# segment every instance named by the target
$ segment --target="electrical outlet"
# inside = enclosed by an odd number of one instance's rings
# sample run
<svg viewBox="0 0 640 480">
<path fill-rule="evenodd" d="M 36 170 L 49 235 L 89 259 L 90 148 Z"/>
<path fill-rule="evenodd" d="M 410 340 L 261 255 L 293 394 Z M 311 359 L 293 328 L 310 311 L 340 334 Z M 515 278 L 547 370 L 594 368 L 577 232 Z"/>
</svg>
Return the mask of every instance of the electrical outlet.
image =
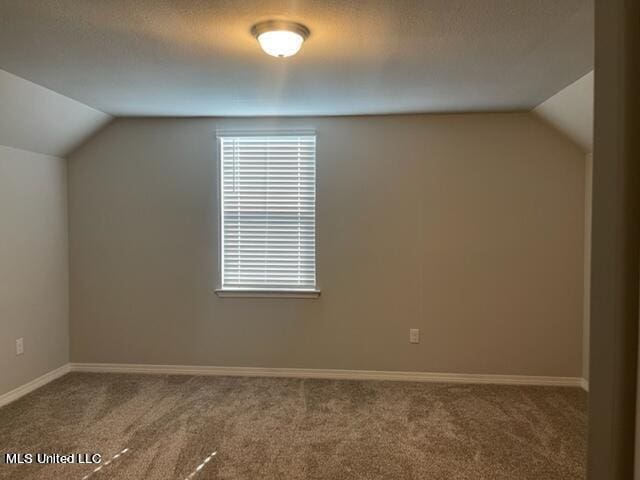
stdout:
<svg viewBox="0 0 640 480">
<path fill-rule="evenodd" d="M 419 343 L 419 329 L 410 329 L 409 334 L 409 342 L 413 344 L 415 344 Z"/>
<path fill-rule="evenodd" d="M 24 344 L 22 336 L 21 338 L 16 339 L 16 355 L 20 355 L 24 353 Z"/>
</svg>

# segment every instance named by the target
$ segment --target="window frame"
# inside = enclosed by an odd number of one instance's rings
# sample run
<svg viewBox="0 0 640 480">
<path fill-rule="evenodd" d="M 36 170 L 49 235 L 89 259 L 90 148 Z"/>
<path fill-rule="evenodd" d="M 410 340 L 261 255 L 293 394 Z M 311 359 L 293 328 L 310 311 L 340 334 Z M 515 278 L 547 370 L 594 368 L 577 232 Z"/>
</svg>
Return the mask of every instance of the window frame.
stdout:
<svg viewBox="0 0 640 480">
<path fill-rule="evenodd" d="M 216 130 L 216 178 L 217 218 L 218 264 L 218 268 L 215 292 L 218 297 L 235 298 L 291 298 L 310 299 L 319 298 L 321 294 L 319 283 L 318 252 L 318 152 L 318 136 L 316 130 L 303 130 Z M 223 137 L 273 137 L 275 136 L 311 136 L 315 137 L 314 178 L 314 188 L 315 192 L 314 205 L 314 234 L 315 246 L 314 251 L 315 287 L 311 289 L 269 288 L 260 289 L 248 288 L 235 288 L 223 287 L 224 252 L 223 229 L 224 201 L 223 197 L 222 178 L 223 170 L 222 141 Z"/>
</svg>

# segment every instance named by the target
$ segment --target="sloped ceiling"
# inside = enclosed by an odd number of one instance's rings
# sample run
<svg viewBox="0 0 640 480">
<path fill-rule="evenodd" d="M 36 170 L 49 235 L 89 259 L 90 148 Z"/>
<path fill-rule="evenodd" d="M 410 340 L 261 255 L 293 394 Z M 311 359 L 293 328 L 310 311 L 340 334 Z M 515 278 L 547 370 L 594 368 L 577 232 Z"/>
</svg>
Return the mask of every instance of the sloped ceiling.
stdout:
<svg viewBox="0 0 640 480">
<path fill-rule="evenodd" d="M 316 1 L 276 0 L 0 0 L 0 45 L 0 68 L 113 115 L 207 116 L 318 115 L 529 110 L 593 68 L 593 0 L 329 0 Z M 299 54 L 288 59 L 275 59 L 264 54 L 249 31 L 254 23 L 271 18 L 284 18 L 306 24 L 312 33 Z"/>
<path fill-rule="evenodd" d="M 566 135 L 587 152 L 591 152 L 593 147 L 593 124 L 594 118 L 593 114 L 594 100 L 594 72 L 592 71 L 551 97 L 534 109 L 534 113 L 538 115 L 546 121 Z"/>
<path fill-rule="evenodd" d="M 90 135 L 111 119 L 109 115 L 0 69 L 0 145 L 11 147 L 54 156 L 63 157 Z"/>
</svg>

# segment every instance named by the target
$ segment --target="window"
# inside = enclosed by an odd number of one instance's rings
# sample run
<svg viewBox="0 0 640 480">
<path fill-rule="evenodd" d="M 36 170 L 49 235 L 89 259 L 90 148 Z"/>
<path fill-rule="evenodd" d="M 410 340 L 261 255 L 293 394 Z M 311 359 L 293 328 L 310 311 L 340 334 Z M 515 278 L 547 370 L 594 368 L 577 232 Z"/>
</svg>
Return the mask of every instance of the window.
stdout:
<svg viewBox="0 0 640 480">
<path fill-rule="evenodd" d="M 218 137 L 220 150 L 221 286 L 220 293 L 249 292 L 256 294 L 278 293 L 301 294 L 305 296 L 317 296 L 316 284 L 315 191 L 315 134 L 288 134 L 284 135 L 222 135 Z"/>
</svg>

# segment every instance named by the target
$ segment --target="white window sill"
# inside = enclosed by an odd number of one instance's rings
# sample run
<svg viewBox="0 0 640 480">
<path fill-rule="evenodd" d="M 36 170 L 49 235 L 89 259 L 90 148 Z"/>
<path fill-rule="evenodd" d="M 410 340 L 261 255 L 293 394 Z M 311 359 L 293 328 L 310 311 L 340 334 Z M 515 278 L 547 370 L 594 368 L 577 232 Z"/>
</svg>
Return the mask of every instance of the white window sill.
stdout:
<svg viewBox="0 0 640 480">
<path fill-rule="evenodd" d="M 217 296 L 225 298 L 291 298 L 312 299 L 320 297 L 322 291 L 318 290 L 245 290 L 223 289 L 217 289 L 215 292 Z"/>
</svg>

